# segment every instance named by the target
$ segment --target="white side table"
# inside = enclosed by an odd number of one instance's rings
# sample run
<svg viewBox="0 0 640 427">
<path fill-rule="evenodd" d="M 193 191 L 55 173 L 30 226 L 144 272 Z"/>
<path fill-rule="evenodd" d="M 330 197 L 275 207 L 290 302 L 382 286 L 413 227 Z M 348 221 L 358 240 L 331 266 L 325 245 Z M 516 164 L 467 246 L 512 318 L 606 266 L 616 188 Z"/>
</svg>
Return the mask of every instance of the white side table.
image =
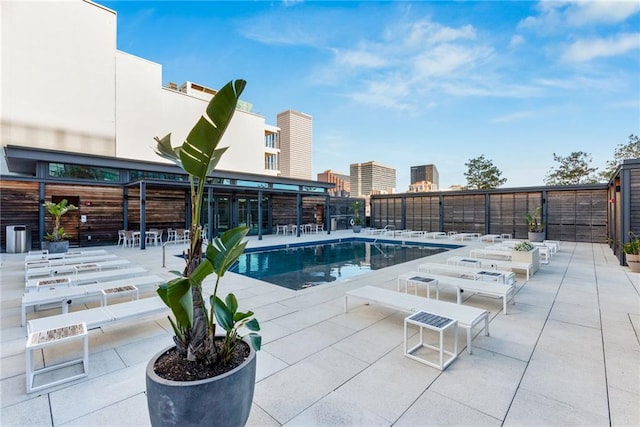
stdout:
<svg viewBox="0 0 640 427">
<path fill-rule="evenodd" d="M 475 273 L 475 280 L 494 281 L 500 283 L 506 283 L 505 277 L 504 273 L 488 270 L 482 270 Z"/>
<path fill-rule="evenodd" d="M 127 286 L 115 287 L 109 288 L 101 290 L 102 296 L 102 306 L 107 306 L 107 300 L 109 296 L 120 296 L 133 295 L 133 300 L 137 300 L 139 297 L 139 291 L 137 287 L 133 285 L 125 285 Z"/>
<path fill-rule="evenodd" d="M 88 337 L 87 328 L 85 323 L 76 324 L 44 331 L 34 332 L 29 334 L 26 346 L 26 383 L 27 393 L 29 393 L 85 377 L 88 375 Z M 83 357 L 51 365 L 43 368 L 37 369 L 33 368 L 33 352 L 36 350 L 61 344 L 82 339 L 83 347 Z M 34 383 L 36 375 L 42 374 L 74 365 L 81 363 L 83 369 L 82 373 L 60 378 L 53 375 L 51 381 L 35 386 Z"/>
<path fill-rule="evenodd" d="M 447 318 L 422 311 L 419 311 L 409 316 L 404 319 L 404 355 L 410 358 L 438 369 L 443 370 L 457 358 L 457 345 L 458 337 L 457 320 Z M 424 347 L 437 351 L 439 356 L 438 363 L 433 362 L 414 354 L 417 350 Z M 439 333 L 439 347 L 425 343 L 423 333 L 425 328 Z M 414 325 L 419 327 L 419 343 L 409 349 L 408 325 Z M 454 337 L 453 351 L 444 350 L 444 332 L 452 328 Z M 448 357 L 445 361 L 444 357 L 445 353 Z"/>
<path fill-rule="evenodd" d="M 428 299 L 430 296 L 430 287 L 433 285 L 436 289 L 436 299 L 439 299 L 439 287 L 437 279 L 422 275 L 416 272 L 412 272 L 399 275 L 397 281 L 397 290 L 401 292 L 401 286 L 404 285 L 404 292 L 408 293 L 409 284 L 414 286 L 414 295 L 417 295 L 418 286 L 426 284 L 427 290 L 426 294 Z"/>
</svg>

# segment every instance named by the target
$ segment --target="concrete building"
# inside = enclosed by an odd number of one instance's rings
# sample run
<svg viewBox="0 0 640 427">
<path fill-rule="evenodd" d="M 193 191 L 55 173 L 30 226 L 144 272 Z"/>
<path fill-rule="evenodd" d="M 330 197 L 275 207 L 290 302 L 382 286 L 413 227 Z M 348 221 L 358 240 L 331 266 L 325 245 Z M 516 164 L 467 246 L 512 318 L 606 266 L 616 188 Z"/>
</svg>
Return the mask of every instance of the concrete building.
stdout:
<svg viewBox="0 0 640 427">
<path fill-rule="evenodd" d="M 181 144 L 216 90 L 188 81 L 179 86 L 174 83 L 162 84 L 162 65 L 116 49 L 117 21 L 115 12 L 98 4 L 83 0 L 65 2 L 0 2 L 0 15 L 2 30 L 2 62 L 11 65 L 3 68 L 0 96 L 0 134 L 3 148 L 9 145 L 56 150 L 144 161 L 164 161 L 153 152 L 154 138 L 171 133 L 173 146 Z M 279 128 L 266 123 L 264 117 L 251 112 L 251 104 L 242 100 L 221 144 L 230 147 L 218 165 L 218 169 L 271 176 L 289 176 L 311 178 L 311 117 L 301 113 L 285 112 L 282 120 L 285 125 L 286 157 L 284 174 L 280 169 Z M 0 173 L 10 174 L 3 156 Z M 299 135 L 301 148 L 297 147 Z M 291 167 L 294 160 L 297 168 Z"/>
<path fill-rule="evenodd" d="M 45 231 L 45 215 L 42 202 L 63 196 L 81 207 L 75 214 L 86 216 L 87 222 L 74 221 L 68 228 L 75 246 L 105 244 L 116 241 L 118 229 L 186 228 L 191 217 L 186 214 L 186 177 L 181 169 L 155 154 L 155 138 L 170 134 L 173 147 L 183 142 L 217 90 L 192 82 L 162 84 L 162 65 L 117 49 L 117 17 L 115 11 L 87 0 L 33 2 L 0 1 L 0 27 L 2 31 L 0 110 L 0 185 L 3 196 L 0 205 L 0 223 L 18 220 L 32 229 L 32 242 L 41 241 Z M 237 225 L 247 225 L 253 235 L 269 234 L 277 223 L 319 222 L 329 228 L 331 211 L 348 202 L 336 200 L 330 206 L 328 191 L 334 185 L 311 180 L 311 116 L 288 110 L 277 116 L 284 128 L 286 158 L 281 162 L 281 130 L 253 112 L 251 104 L 242 99 L 220 145 L 229 148 L 217 166 L 207 190 L 208 204 L 201 217 L 209 232 L 214 234 Z M 2 226 L 0 245 L 4 246 L 6 237 Z"/>
<path fill-rule="evenodd" d="M 410 169 L 410 183 L 413 184 L 424 182 L 430 183 L 432 190 L 426 190 L 429 191 L 434 191 L 438 189 L 439 185 L 439 176 L 438 171 L 435 165 L 431 164 L 426 165 L 412 166 Z"/>
<path fill-rule="evenodd" d="M 328 193 L 332 196 L 345 197 L 349 197 L 350 193 L 350 176 L 343 174 L 331 170 L 327 170 L 317 175 L 317 180 L 322 182 L 326 182 L 335 184 L 335 187 L 333 189 L 329 189 Z"/>
<path fill-rule="evenodd" d="M 381 164 L 374 161 L 364 163 L 355 163 L 350 165 L 350 179 L 351 195 L 355 197 L 360 197 L 367 196 L 375 192 L 384 192 L 387 194 L 395 192 L 396 184 L 396 169 Z"/>
<path fill-rule="evenodd" d="M 409 185 L 409 190 L 406 192 L 411 193 L 415 193 L 426 192 L 437 191 L 438 189 L 437 185 L 434 184 L 428 181 L 418 181 L 420 182 L 413 183 Z"/>
<path fill-rule="evenodd" d="M 282 176 L 287 177 L 303 179 L 312 179 L 312 116 L 292 110 L 288 110 L 277 114 L 277 125 L 280 129 L 280 171 Z"/>
</svg>

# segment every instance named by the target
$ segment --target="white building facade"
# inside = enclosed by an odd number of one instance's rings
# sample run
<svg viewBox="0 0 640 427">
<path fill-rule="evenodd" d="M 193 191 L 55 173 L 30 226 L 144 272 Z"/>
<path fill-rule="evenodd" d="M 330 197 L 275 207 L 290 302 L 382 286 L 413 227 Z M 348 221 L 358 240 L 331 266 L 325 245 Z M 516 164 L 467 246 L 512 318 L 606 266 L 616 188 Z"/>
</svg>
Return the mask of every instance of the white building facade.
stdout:
<svg viewBox="0 0 640 427">
<path fill-rule="evenodd" d="M 16 1 L 0 2 L 0 14 L 2 45 L 2 66 L 0 101 L 0 138 L 3 146 L 12 145 L 99 155 L 154 162 L 163 161 L 153 151 L 155 136 L 162 137 L 168 133 L 172 133 L 172 145 L 180 145 L 202 113 L 214 90 L 189 82 L 178 88 L 163 87 L 161 65 L 116 49 L 117 13 L 88 0 L 65 1 L 20 2 Z M 279 127 L 266 124 L 265 118 L 250 111 L 252 105 L 241 101 L 221 145 L 230 147 L 218 165 L 218 169 L 271 176 L 281 176 L 280 161 Z M 10 174 L 3 157 L 0 173 Z"/>
</svg>

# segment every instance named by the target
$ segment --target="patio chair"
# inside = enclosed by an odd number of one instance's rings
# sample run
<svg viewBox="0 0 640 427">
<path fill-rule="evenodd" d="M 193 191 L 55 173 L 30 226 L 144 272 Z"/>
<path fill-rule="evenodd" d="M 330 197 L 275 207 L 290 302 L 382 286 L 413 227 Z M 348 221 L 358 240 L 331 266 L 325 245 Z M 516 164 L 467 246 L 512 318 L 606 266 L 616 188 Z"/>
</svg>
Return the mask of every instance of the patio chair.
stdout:
<svg viewBox="0 0 640 427">
<path fill-rule="evenodd" d="M 123 248 L 124 247 L 126 246 L 126 230 L 118 230 L 118 238 L 117 247 L 120 247 L 121 244 Z"/>
</svg>

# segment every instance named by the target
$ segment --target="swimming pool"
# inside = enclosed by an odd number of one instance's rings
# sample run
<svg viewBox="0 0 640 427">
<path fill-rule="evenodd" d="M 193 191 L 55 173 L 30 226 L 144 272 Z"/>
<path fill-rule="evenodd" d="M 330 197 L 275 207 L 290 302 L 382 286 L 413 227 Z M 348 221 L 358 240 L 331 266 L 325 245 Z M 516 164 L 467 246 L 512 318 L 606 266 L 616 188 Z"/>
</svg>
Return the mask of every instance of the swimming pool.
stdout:
<svg viewBox="0 0 640 427">
<path fill-rule="evenodd" d="M 298 290 L 346 278 L 439 253 L 447 250 L 462 247 L 458 245 L 414 243 L 376 239 L 349 238 L 329 241 L 262 248 L 247 249 L 230 271 L 261 280 L 294 290 Z"/>
</svg>

